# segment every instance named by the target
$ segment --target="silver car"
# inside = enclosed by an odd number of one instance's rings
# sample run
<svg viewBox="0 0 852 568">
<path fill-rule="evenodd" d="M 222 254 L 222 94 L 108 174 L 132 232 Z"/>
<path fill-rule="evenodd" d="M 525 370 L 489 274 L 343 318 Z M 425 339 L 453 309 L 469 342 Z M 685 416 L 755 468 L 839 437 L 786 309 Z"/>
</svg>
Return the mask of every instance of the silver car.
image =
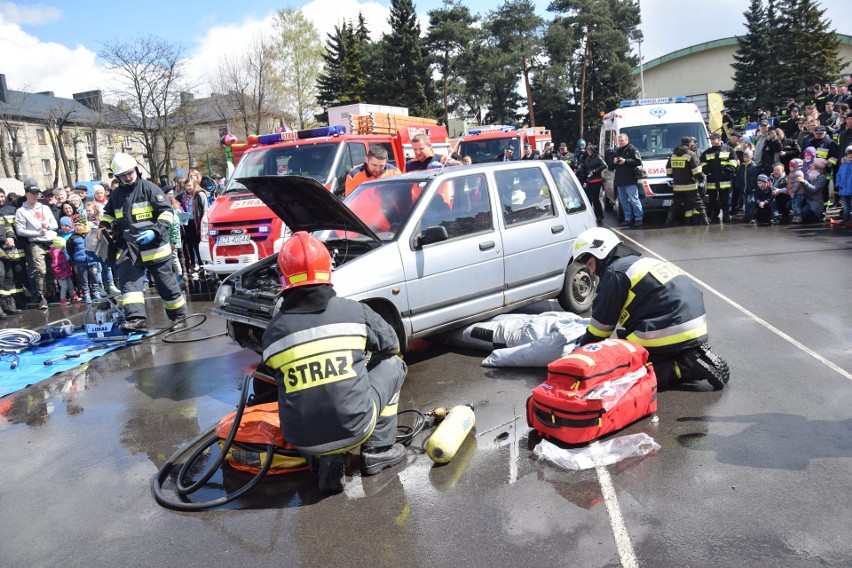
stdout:
<svg viewBox="0 0 852 568">
<path fill-rule="evenodd" d="M 394 327 L 404 347 L 409 341 L 485 319 L 545 299 L 556 298 L 564 309 L 580 314 L 591 307 L 595 282 L 585 266 L 575 262 L 572 253 L 574 238 L 585 229 L 596 226 L 594 214 L 572 171 L 562 162 L 533 160 L 428 170 L 365 182 L 342 202 L 311 178 L 265 176 L 238 180 L 268 205 L 292 231 L 308 230 L 325 242 L 332 256 L 334 268 L 332 281 L 338 295 L 366 303 Z M 227 320 L 229 335 L 243 346 L 261 352 L 261 335 L 277 308 L 281 288 L 275 254 L 226 278 L 219 288 L 213 313 Z"/>
</svg>

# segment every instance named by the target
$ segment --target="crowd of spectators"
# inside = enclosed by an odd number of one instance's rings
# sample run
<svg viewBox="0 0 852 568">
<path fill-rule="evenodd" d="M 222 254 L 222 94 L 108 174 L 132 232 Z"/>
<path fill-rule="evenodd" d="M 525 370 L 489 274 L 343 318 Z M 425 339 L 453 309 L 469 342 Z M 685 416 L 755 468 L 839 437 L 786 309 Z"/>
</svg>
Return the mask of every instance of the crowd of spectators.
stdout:
<svg viewBox="0 0 852 568">
<path fill-rule="evenodd" d="M 24 181 L 24 194 L 8 193 L 0 187 L 0 319 L 19 314 L 28 306 L 47 310 L 50 304 L 85 306 L 106 296 L 120 294 L 119 283 L 113 273 L 108 244 L 99 231 L 100 219 L 110 193 L 119 184 L 115 177 L 111 183 L 96 184 L 91 190 L 85 185 L 42 190 L 34 179 Z M 201 219 L 212 201 L 214 193 L 222 186 L 221 177 L 208 178 L 192 168 L 186 178 L 174 178 L 175 186 L 169 185 L 167 176 L 161 176 L 158 184 L 169 199 L 180 222 L 173 225 L 169 236 L 173 251 L 173 265 L 180 284 L 185 287 L 184 277 L 197 279 L 202 270 L 199 251 Z"/>
</svg>

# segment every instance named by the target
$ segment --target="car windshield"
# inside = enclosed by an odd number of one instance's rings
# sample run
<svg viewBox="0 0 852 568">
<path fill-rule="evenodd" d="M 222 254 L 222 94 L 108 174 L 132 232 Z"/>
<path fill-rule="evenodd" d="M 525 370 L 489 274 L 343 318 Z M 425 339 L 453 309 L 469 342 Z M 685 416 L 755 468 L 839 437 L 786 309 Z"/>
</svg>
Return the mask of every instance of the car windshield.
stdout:
<svg viewBox="0 0 852 568">
<path fill-rule="evenodd" d="M 345 200 L 345 204 L 383 241 L 392 241 L 401 228 L 405 225 L 423 190 L 428 182 L 424 180 L 396 180 L 392 178 L 377 182 L 366 182 L 362 184 Z"/>
<path fill-rule="evenodd" d="M 276 146 L 261 150 L 244 154 L 237 166 L 225 193 L 241 193 L 248 192 L 247 188 L 236 180 L 240 178 L 259 176 L 286 175 L 298 175 L 312 178 L 325 185 L 329 181 L 333 164 L 340 142 L 315 144 Z"/>
<path fill-rule="evenodd" d="M 700 123 L 691 122 L 689 123 L 680 123 L 645 125 L 622 128 L 620 132 L 628 135 L 630 143 L 638 149 L 643 160 L 665 160 L 670 156 L 675 148 L 681 145 L 681 138 L 688 136 L 696 138 L 699 153 L 708 147 L 708 140 L 704 126 Z"/>
<path fill-rule="evenodd" d="M 494 138 L 492 139 L 479 139 L 464 141 L 460 143 L 457 151 L 462 157 L 469 156 L 473 163 L 480 163 L 497 161 L 498 157 L 502 157 L 505 147 L 509 146 L 513 149 L 515 158 L 521 158 L 519 138 Z"/>
</svg>

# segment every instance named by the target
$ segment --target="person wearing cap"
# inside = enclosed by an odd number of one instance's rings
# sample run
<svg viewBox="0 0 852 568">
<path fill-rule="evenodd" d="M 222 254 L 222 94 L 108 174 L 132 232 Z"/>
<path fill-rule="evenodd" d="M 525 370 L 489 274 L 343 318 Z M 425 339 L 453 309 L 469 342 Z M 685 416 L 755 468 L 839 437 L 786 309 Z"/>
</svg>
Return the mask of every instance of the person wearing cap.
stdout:
<svg viewBox="0 0 852 568">
<path fill-rule="evenodd" d="M 39 201 L 41 191 L 34 179 L 27 179 L 24 184 L 24 188 L 26 200 L 16 212 L 15 221 L 15 229 L 18 236 L 27 240 L 27 261 L 36 290 L 34 291 L 39 303 L 38 309 L 48 309 L 48 303 L 46 298 L 48 270 L 49 265 L 48 261 L 50 246 L 58 228 L 58 223 L 50 208 Z"/>
<path fill-rule="evenodd" d="M 514 160 L 514 150 L 510 145 L 506 145 L 508 146 L 504 147 L 502 152 L 495 157 L 494 161 L 499 162 L 508 162 Z"/>
<path fill-rule="evenodd" d="M 561 142 L 558 147 L 556 158 L 566 162 L 570 165 L 572 159 L 572 155 L 571 155 L 565 142 Z"/>
<path fill-rule="evenodd" d="M 540 153 L 538 150 L 534 150 L 531 143 L 528 142 L 524 144 L 523 154 L 522 154 L 521 160 L 531 160 L 540 158 Z"/>
<path fill-rule="evenodd" d="M 579 170 L 586 158 L 586 153 L 587 143 L 584 139 L 580 138 L 578 141 L 577 146 L 574 152 L 574 160 L 575 170 Z"/>
<path fill-rule="evenodd" d="M 805 146 L 809 146 L 814 148 L 816 152 L 816 158 L 821 158 L 827 160 L 828 164 L 826 171 L 827 180 L 832 180 L 834 170 L 839 163 L 840 159 L 840 148 L 838 144 L 829 137 L 827 127 L 823 125 L 819 125 L 814 129 L 812 141 L 810 138 L 806 139 Z M 823 201 L 828 205 L 830 191 L 828 183 L 823 187 Z"/>
<path fill-rule="evenodd" d="M 683 215 L 686 222 L 692 224 L 697 220 L 698 224 L 705 225 L 709 224 L 705 209 L 705 205 L 699 193 L 699 184 L 703 183 L 705 178 L 698 156 L 689 148 L 694 139 L 690 137 L 684 137 L 668 159 L 666 166 L 666 174 L 672 178 L 673 199 L 667 215 L 666 224 L 671 226 L 681 219 L 679 215 Z"/>
<path fill-rule="evenodd" d="M 115 259 L 115 272 L 121 286 L 121 302 L 126 322 L 122 327 L 125 331 L 133 333 L 148 331 L 143 288 L 146 268 L 161 298 L 167 317 L 174 323 L 172 328 L 186 327 L 182 320 L 186 315 L 185 299 L 172 268 L 172 250 L 169 240 L 169 231 L 175 220 L 173 206 L 157 185 L 142 178 L 135 158 L 120 151 L 113 158 L 109 170 L 119 182 L 118 188 L 111 192 L 100 220 L 99 233 L 110 235 L 116 254 L 110 253 Z"/>
<path fill-rule="evenodd" d="M 772 192 L 772 187 L 770 183 L 768 175 L 761 173 L 756 180 L 756 188 L 753 195 L 754 201 L 754 214 L 753 218 L 749 220 L 749 224 L 777 224 L 779 218 Z"/>
<path fill-rule="evenodd" d="M 703 172 L 706 177 L 706 191 L 708 198 L 707 210 L 710 223 L 719 223 L 719 216 L 722 212 L 722 222 L 730 223 L 729 200 L 730 194 L 738 165 L 736 154 L 727 144 L 722 144 L 720 133 L 710 133 L 710 146 L 701 153 L 701 163 Z"/>
<path fill-rule="evenodd" d="M 745 212 L 744 222 L 748 222 L 753 219 L 754 211 L 754 195 L 756 188 L 756 181 L 759 174 L 761 173 L 756 163 L 754 163 L 752 150 L 744 149 L 742 161 L 738 164 L 735 179 L 732 185 L 731 196 L 729 210 L 731 215 L 736 214 L 741 204 Z"/>
</svg>

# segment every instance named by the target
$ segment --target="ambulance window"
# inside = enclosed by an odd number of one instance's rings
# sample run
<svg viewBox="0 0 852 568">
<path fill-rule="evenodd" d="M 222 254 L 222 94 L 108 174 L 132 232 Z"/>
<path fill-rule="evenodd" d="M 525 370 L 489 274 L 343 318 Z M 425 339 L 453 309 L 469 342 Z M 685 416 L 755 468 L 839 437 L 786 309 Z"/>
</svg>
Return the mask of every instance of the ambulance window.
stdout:
<svg viewBox="0 0 852 568">
<path fill-rule="evenodd" d="M 577 185 L 565 166 L 559 162 L 553 162 L 547 161 L 546 163 L 554 180 L 562 201 L 566 210 L 569 214 L 586 210 L 586 206 L 585 202 L 582 198 L 580 189 Z"/>
</svg>

